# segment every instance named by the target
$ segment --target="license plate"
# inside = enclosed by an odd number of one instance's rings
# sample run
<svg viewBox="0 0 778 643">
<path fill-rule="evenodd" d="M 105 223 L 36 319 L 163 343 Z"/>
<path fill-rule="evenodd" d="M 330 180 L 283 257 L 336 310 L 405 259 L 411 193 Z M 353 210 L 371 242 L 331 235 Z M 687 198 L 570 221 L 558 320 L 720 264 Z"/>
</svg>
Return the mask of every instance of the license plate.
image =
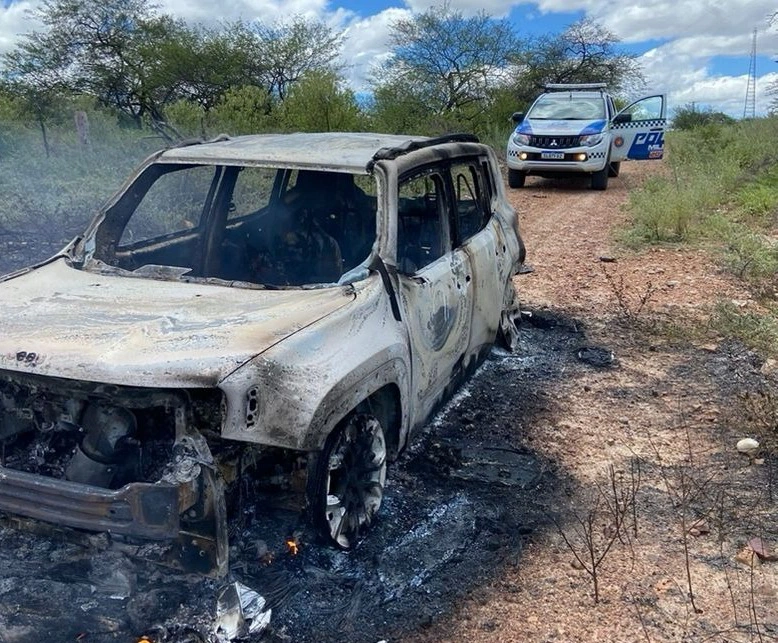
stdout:
<svg viewBox="0 0 778 643">
<path fill-rule="evenodd" d="M 541 159 L 548 160 L 564 160 L 565 155 L 564 152 L 543 151 L 541 154 Z"/>
</svg>

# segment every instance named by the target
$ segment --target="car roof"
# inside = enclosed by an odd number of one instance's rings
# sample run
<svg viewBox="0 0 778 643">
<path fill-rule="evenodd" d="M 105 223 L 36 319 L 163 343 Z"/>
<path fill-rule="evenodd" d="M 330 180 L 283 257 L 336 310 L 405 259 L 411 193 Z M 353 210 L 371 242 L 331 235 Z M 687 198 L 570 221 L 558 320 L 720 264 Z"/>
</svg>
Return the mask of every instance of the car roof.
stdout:
<svg viewBox="0 0 778 643">
<path fill-rule="evenodd" d="M 366 173 L 368 165 L 379 151 L 389 148 L 401 148 L 417 141 L 427 141 L 427 137 L 402 135 L 328 132 L 324 133 L 263 134 L 232 137 L 221 136 L 211 141 L 185 145 L 166 150 L 158 157 L 157 162 L 264 166 L 326 169 L 356 173 Z"/>
</svg>

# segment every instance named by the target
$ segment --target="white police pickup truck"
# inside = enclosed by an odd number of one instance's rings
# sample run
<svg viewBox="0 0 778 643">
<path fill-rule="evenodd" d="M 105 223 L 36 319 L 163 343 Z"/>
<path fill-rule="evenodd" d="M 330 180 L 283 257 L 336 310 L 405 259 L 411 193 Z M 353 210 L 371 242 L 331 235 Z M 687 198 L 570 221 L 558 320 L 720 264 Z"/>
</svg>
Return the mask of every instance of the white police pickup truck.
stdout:
<svg viewBox="0 0 778 643">
<path fill-rule="evenodd" d="M 612 97 L 608 94 L 604 83 L 589 84 L 546 84 L 546 91 L 537 98 L 526 114 L 514 112 L 512 119 L 516 125 L 507 146 L 508 182 L 511 188 L 523 187 L 527 174 L 547 177 L 590 174 L 592 189 L 605 190 L 610 176 L 618 176 L 621 161 L 659 159 L 663 156 L 666 119 L 666 96 L 661 94 L 642 97 L 617 113 Z"/>
</svg>

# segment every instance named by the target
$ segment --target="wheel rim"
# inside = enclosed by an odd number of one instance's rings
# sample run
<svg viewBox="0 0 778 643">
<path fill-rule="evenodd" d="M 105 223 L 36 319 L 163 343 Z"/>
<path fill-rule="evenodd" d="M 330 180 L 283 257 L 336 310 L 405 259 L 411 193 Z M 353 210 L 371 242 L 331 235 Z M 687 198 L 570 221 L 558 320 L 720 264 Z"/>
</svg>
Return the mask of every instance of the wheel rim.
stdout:
<svg viewBox="0 0 778 643">
<path fill-rule="evenodd" d="M 376 419 L 368 416 L 355 416 L 344 428 L 330 452 L 327 463 L 325 518 L 332 541 L 344 550 L 353 547 L 369 526 L 382 501 L 386 472 L 386 446 L 382 427 Z"/>
</svg>

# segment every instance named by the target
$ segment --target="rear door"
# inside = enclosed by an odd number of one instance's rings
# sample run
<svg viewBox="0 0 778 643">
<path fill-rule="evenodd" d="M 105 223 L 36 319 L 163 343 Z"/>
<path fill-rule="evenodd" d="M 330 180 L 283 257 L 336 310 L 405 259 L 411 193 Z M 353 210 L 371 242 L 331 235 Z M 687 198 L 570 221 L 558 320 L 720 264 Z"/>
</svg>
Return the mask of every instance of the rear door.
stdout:
<svg viewBox="0 0 778 643">
<path fill-rule="evenodd" d="M 467 255 L 453 248 L 453 233 L 450 216 L 452 209 L 448 168 L 442 164 L 424 169 L 400 178 L 398 189 L 397 263 L 401 314 L 408 331 L 412 366 L 413 414 L 416 419 L 424 418 L 441 398 L 461 369 L 461 359 L 469 346 L 472 311 L 472 278 Z"/>
<path fill-rule="evenodd" d="M 508 253 L 503 231 L 497 217 L 493 216 L 492 207 L 496 190 L 488 159 L 484 157 L 467 157 L 453 161 L 450 168 L 455 208 L 455 252 L 467 260 L 470 268 L 465 278 L 472 302 L 472 317 L 468 353 L 469 362 L 464 367 L 475 366 L 475 358 L 484 351 L 489 349 L 494 341 L 503 308 L 505 290 L 513 266 L 512 258 Z"/>
<path fill-rule="evenodd" d="M 664 144 L 664 133 L 666 125 L 666 95 L 661 94 L 644 97 L 634 102 L 619 112 L 611 122 L 611 162 L 616 162 L 624 160 L 654 160 L 663 158 Z"/>
</svg>

